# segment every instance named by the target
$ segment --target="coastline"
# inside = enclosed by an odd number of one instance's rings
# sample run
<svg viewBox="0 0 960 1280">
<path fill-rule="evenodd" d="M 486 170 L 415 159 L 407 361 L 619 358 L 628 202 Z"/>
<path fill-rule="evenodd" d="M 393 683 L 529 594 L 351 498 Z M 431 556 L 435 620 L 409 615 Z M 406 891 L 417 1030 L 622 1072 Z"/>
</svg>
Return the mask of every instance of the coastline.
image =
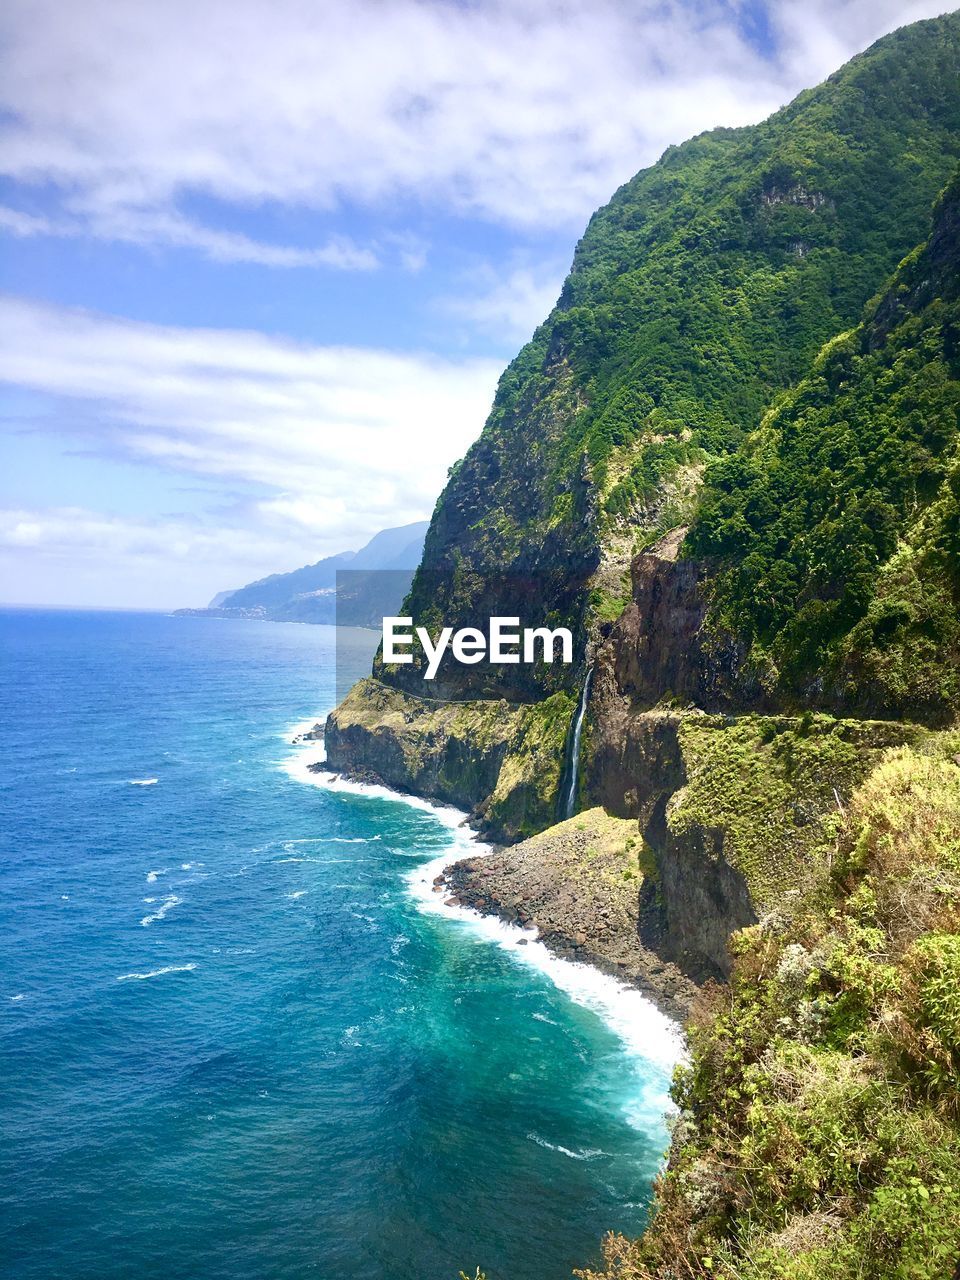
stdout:
<svg viewBox="0 0 960 1280">
<path fill-rule="evenodd" d="M 640 941 L 645 913 L 641 903 L 645 881 L 637 847 L 641 845 L 636 822 L 611 817 L 599 808 L 584 811 L 520 843 L 492 851 L 482 859 L 469 856 L 445 868 L 440 884 L 460 907 L 494 915 L 511 925 L 535 929 L 541 942 L 561 959 L 589 965 L 638 991 L 681 1028 L 688 1020 L 699 986 L 677 966 Z"/>
<path fill-rule="evenodd" d="M 627 972 L 614 972 L 588 950 L 573 954 L 556 933 L 542 933 L 533 922 L 512 920 L 494 906 L 481 909 L 456 892 L 449 877 L 460 863 L 482 864 L 507 852 L 484 841 L 461 810 L 377 784 L 355 781 L 324 769 L 325 753 L 322 739 L 305 736 L 317 727 L 317 717 L 291 726 L 283 736 L 293 749 L 279 767 L 291 778 L 303 784 L 404 804 L 431 814 L 447 828 L 451 839 L 447 850 L 405 872 L 409 896 L 418 910 L 469 930 L 479 942 L 491 943 L 508 952 L 514 960 L 540 972 L 575 1003 L 594 1012 L 615 1035 L 637 1067 L 637 1085 L 626 1105 L 627 1120 L 635 1127 L 647 1130 L 658 1124 L 664 1126 L 664 1149 L 667 1145 L 666 1120 L 674 1108 L 668 1093 L 674 1069 L 688 1057 L 679 1006 L 657 998 L 654 988 L 646 990 Z"/>
</svg>

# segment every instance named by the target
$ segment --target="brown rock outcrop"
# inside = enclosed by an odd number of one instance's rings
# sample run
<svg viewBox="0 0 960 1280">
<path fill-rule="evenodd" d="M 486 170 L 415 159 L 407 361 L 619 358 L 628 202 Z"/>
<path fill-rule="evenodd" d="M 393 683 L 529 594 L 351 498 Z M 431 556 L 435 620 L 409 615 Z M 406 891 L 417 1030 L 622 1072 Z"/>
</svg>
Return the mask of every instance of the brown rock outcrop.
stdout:
<svg viewBox="0 0 960 1280">
<path fill-rule="evenodd" d="M 637 987 L 670 1016 L 684 1020 L 697 987 L 679 968 L 642 942 L 641 928 L 644 846 L 635 822 L 610 816 L 596 807 L 516 845 L 485 857 L 463 860 L 447 871 L 444 882 L 461 904 L 496 913 L 511 923 L 536 926 L 544 943 L 563 957 L 587 962 Z"/>
</svg>

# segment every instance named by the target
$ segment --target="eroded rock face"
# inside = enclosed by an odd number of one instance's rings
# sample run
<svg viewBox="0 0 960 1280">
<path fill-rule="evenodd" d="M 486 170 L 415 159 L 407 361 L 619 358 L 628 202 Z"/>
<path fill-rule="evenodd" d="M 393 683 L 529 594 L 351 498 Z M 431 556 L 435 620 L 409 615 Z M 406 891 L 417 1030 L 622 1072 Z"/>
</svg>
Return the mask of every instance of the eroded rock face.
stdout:
<svg viewBox="0 0 960 1280">
<path fill-rule="evenodd" d="M 601 673 L 594 709 L 595 719 L 588 784 L 591 795 L 613 813 L 635 819 L 652 865 L 642 893 L 638 920 L 639 938 L 645 947 L 696 980 L 727 976 L 730 970 L 729 937 L 732 932 L 756 921 L 757 917 L 744 876 L 725 860 L 723 829 L 690 829 L 679 833 L 671 829 L 667 813 L 687 784 L 688 763 L 682 747 L 682 728 L 686 719 L 708 719 L 698 712 L 630 711 L 629 701 L 619 694 L 608 670 Z"/>
<path fill-rule="evenodd" d="M 420 699 L 374 679 L 359 682 L 326 721 L 325 738 L 329 768 L 358 780 L 378 783 L 468 809 L 484 833 L 499 841 L 518 840 L 549 825 L 555 814 L 563 742 L 573 706 L 571 697 L 560 692 L 536 704 L 512 704 L 502 700 L 443 702 Z"/>
<path fill-rule="evenodd" d="M 708 606 L 704 589 L 708 572 L 701 563 L 647 552 L 634 558 L 631 565 L 632 599 L 612 627 L 598 655 L 620 695 L 628 698 L 633 706 L 648 708 L 665 701 L 675 701 L 709 711 L 754 711 L 774 709 L 769 697 L 743 670 L 744 649 L 731 637 L 707 632 L 704 626 Z"/>
<path fill-rule="evenodd" d="M 730 937 L 737 930 L 757 922 L 758 914 L 744 875 L 723 856 L 724 832 L 722 828 L 698 827 L 679 835 L 664 824 L 659 831 L 656 810 L 645 831 L 654 853 L 658 876 L 655 909 L 642 912 L 641 940 L 676 965 L 689 977 L 699 982 L 711 977 L 728 978 L 731 970 Z"/>
<path fill-rule="evenodd" d="M 802 717 L 769 713 L 762 691 L 746 686 L 737 651 L 705 638 L 701 569 L 695 563 L 647 553 L 633 562 L 634 598 L 597 649 L 584 757 L 584 796 L 618 816 L 636 820 L 652 864 L 638 918 L 642 943 L 695 978 L 726 977 L 730 972 L 729 936 L 770 910 L 786 906 L 820 874 L 830 821 L 880 751 L 909 738 L 915 727 L 888 721 L 838 720 L 828 715 Z"/>
<path fill-rule="evenodd" d="M 614 626 L 609 645 L 618 688 L 650 706 L 666 696 L 682 698 L 700 705 L 709 678 L 700 644 L 700 633 L 706 608 L 700 590 L 702 571 L 696 562 L 666 559 L 650 554 L 635 557 L 631 567 L 634 597 Z"/>
<path fill-rule="evenodd" d="M 359 683 L 328 718 L 325 729 L 328 766 L 357 780 L 379 783 L 404 791 L 431 797 L 468 809 L 494 790 L 509 741 L 516 727 L 507 705 L 489 704 L 489 714 L 475 713 L 467 705 L 428 704 L 371 679 Z"/>
<path fill-rule="evenodd" d="M 601 668 L 596 675 L 590 709 L 590 750 L 585 766 L 586 795 L 617 816 L 646 820 L 660 797 L 668 796 L 683 784 L 684 774 L 677 732 L 683 715 L 669 711 L 631 712 L 628 700 L 619 696 L 609 680 L 609 674 Z"/>
</svg>

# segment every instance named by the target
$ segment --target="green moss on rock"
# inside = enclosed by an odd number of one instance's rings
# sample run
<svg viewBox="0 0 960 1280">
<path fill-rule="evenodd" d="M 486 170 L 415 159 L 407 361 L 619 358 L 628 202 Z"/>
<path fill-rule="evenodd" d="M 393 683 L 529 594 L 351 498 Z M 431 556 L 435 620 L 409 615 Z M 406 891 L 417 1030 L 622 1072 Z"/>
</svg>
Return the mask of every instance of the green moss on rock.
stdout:
<svg viewBox="0 0 960 1280">
<path fill-rule="evenodd" d="M 325 734 L 329 766 L 358 778 L 381 782 L 402 790 L 433 797 L 475 812 L 485 830 L 500 839 L 519 839 L 543 829 L 553 821 L 566 733 L 573 710 L 573 698 L 560 692 L 536 704 L 512 704 L 502 701 L 441 702 L 418 698 L 371 678 L 358 683 L 328 718 Z"/>
<path fill-rule="evenodd" d="M 785 896 L 813 886 L 826 870 L 830 838 L 842 816 L 845 800 L 869 771 L 885 747 L 924 736 L 920 727 L 886 722 L 839 720 L 820 715 L 804 717 L 684 717 L 678 732 L 688 783 L 672 797 L 666 815 L 673 839 L 681 840 L 695 830 L 714 832 L 722 857 L 743 876 L 757 913 L 783 905 Z"/>
</svg>

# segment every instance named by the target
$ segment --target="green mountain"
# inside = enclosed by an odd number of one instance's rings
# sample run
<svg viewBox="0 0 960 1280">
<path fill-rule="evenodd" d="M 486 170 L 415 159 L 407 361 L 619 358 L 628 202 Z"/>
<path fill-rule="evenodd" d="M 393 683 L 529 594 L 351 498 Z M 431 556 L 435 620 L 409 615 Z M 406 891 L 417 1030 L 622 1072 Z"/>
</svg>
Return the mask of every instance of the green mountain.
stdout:
<svg viewBox="0 0 960 1280">
<path fill-rule="evenodd" d="M 824 343 L 859 320 L 864 304 L 929 229 L 929 208 L 960 160 L 960 21 L 953 15 L 902 29 L 879 43 L 757 127 L 713 130 L 669 151 L 620 189 L 590 221 L 555 309 L 505 372 L 485 430 L 454 472 L 436 507 L 411 603 L 420 617 L 453 625 L 473 613 L 511 613 L 510 577 L 522 577 L 525 612 L 575 621 L 584 642 L 593 622 L 618 613 L 629 557 L 689 516 L 706 464 L 735 450 L 779 392 L 799 381 Z M 562 673 L 540 671 L 532 684 L 524 667 L 505 694 L 527 701 L 555 688 Z M 448 696 L 470 696 L 478 686 L 461 671 Z M 414 689 L 418 673 L 409 668 L 391 677 Z"/>
<path fill-rule="evenodd" d="M 930 234 L 931 208 L 960 160 L 960 16 L 950 15 L 896 31 L 759 126 L 714 131 L 673 149 L 619 190 L 589 222 L 557 307 L 502 376 L 485 430 L 454 471 L 436 506 L 407 606 L 421 625 L 457 627 L 496 614 L 575 628 L 577 665 L 469 666 L 445 661 L 425 700 L 421 666 L 383 667 L 340 708 L 328 741 L 338 766 L 473 808 L 499 839 L 530 835 L 552 823 L 569 780 L 570 724 L 586 667 L 638 588 L 629 566 L 637 551 L 675 549 L 691 521 L 684 571 L 658 569 L 649 590 L 675 594 L 675 607 L 630 642 L 645 645 L 644 680 L 628 679 L 619 692 L 638 704 L 678 697 L 708 710 L 801 710 L 808 705 L 840 713 L 948 718 L 955 694 L 946 619 L 932 627 L 922 619 L 950 600 L 945 577 L 924 604 L 894 589 L 905 562 L 895 551 L 946 472 L 939 440 L 951 438 L 949 424 L 928 431 L 914 414 L 913 443 L 900 435 L 898 406 L 874 446 L 853 426 L 841 434 L 850 456 L 840 460 L 826 424 L 819 458 L 764 476 L 778 421 L 806 412 L 817 379 L 837 377 L 842 360 L 897 363 L 893 349 L 874 350 L 897 296 L 928 259 L 918 256 L 891 287 L 891 273 Z M 599 720 L 604 681 L 598 679 L 585 731 L 587 799 L 611 792 L 589 760 L 612 756 Z M 762 503 L 783 504 L 789 483 L 798 501 L 779 515 L 796 536 L 793 551 L 783 559 L 784 525 L 765 525 Z M 821 569 L 817 569 L 805 503 L 820 502 Z M 923 668 L 896 660 L 895 632 L 908 659 L 927 644 Z M 832 468 L 858 496 L 840 498 Z M 712 587 L 704 582 L 719 563 L 725 567 Z M 820 498 L 807 482 L 815 462 Z M 462 702 L 472 709 L 459 715 L 445 704 Z M 830 501 L 845 508 L 832 524 Z"/>
<path fill-rule="evenodd" d="M 808 703 L 833 701 L 871 713 L 949 721 L 960 703 L 960 452 L 960 175 L 938 200 L 930 240 L 908 256 L 870 304 L 860 325 L 828 342 L 797 386 L 782 397 L 734 455 L 711 465 L 684 551 L 720 563 L 711 586 L 711 624 L 747 641 L 750 663 L 767 687 Z"/>
</svg>

